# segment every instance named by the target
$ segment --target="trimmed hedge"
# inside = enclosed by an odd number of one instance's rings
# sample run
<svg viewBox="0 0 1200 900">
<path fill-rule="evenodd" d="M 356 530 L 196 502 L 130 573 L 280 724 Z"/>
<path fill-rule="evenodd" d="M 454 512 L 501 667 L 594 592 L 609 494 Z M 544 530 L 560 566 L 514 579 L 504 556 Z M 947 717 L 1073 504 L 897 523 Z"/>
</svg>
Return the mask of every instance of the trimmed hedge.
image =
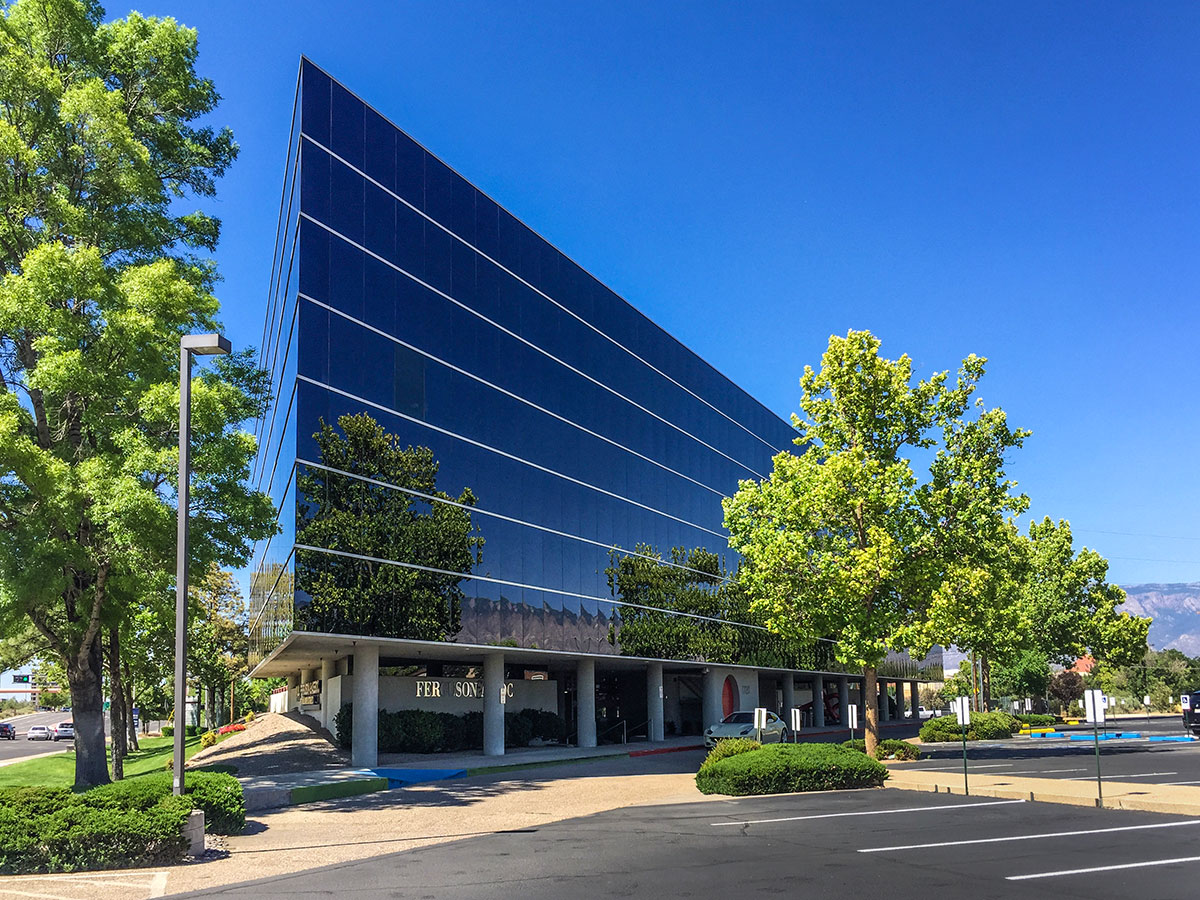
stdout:
<svg viewBox="0 0 1200 900">
<path fill-rule="evenodd" d="M 999 711 L 980 713 L 972 712 L 966 739 L 970 741 L 979 740 L 1002 740 L 1010 737 L 1020 730 L 1020 722 L 1009 713 Z M 962 741 L 962 731 L 954 715 L 948 715 L 927 720 L 920 730 L 919 735 L 923 742 L 928 743 Z"/>
<path fill-rule="evenodd" d="M 906 741 L 897 739 L 887 739 L 877 743 L 875 751 L 875 758 L 881 760 L 891 758 L 899 760 L 915 760 L 919 758 L 921 752 L 917 746 Z M 843 747 L 865 753 L 865 739 L 855 739 L 841 743 Z"/>
<path fill-rule="evenodd" d="M 717 741 L 701 765 L 701 770 L 716 763 L 720 760 L 744 753 L 760 749 L 762 745 L 757 740 L 737 738 L 725 738 Z"/>
<path fill-rule="evenodd" d="M 483 748 L 483 712 L 472 712 L 461 715 L 420 710 L 403 710 L 392 712 L 380 710 L 378 714 L 378 748 L 380 752 L 434 753 Z M 542 710 L 526 709 L 505 715 L 505 743 L 511 747 L 526 746 L 534 739 L 560 743 L 566 736 L 566 724 L 558 714 Z M 352 704 L 343 704 L 335 716 L 334 730 L 338 744 L 345 749 L 352 746 L 353 722 Z"/>
<path fill-rule="evenodd" d="M 704 794 L 747 795 L 873 787 L 881 786 L 887 777 L 887 769 L 878 762 L 857 751 L 834 744 L 805 743 L 799 744 L 784 744 L 780 743 L 742 752 L 701 767 L 696 776 L 697 787 Z"/>
<path fill-rule="evenodd" d="M 196 725 L 187 725 L 185 728 L 185 737 L 192 737 L 201 734 L 200 726 Z M 162 736 L 174 736 L 174 725 L 163 725 L 161 731 Z"/>
<path fill-rule="evenodd" d="M 1018 714 L 1015 717 L 1020 723 L 1035 727 L 1041 727 L 1054 726 L 1057 722 L 1056 716 L 1044 714 Z"/>
<path fill-rule="evenodd" d="M 0 875 L 151 866 L 179 862 L 187 850 L 183 827 L 193 807 L 204 810 L 207 830 L 228 835 L 241 831 L 246 819 L 241 785 L 229 774 L 194 771 L 187 776 L 188 793 L 183 797 L 173 797 L 170 774 L 143 775 L 76 794 L 66 788 L 33 786 L 0 789 Z"/>
</svg>

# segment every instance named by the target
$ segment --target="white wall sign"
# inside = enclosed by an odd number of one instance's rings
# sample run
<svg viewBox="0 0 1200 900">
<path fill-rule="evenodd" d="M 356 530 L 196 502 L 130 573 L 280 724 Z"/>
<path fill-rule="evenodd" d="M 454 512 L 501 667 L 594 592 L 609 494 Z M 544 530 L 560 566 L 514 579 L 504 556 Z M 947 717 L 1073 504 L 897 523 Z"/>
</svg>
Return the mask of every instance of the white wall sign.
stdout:
<svg viewBox="0 0 1200 900">
<path fill-rule="evenodd" d="M 498 687 L 499 701 L 501 705 L 506 705 L 511 689 L 511 685 L 502 685 Z"/>
</svg>

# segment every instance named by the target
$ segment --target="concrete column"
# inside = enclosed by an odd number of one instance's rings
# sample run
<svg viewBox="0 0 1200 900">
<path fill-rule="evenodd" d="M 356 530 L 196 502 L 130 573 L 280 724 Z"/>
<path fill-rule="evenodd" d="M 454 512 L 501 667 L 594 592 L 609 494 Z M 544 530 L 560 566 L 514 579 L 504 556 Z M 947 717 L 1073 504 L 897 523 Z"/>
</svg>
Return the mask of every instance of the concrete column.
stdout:
<svg viewBox="0 0 1200 900">
<path fill-rule="evenodd" d="M 491 756 L 502 756 L 505 752 L 505 705 L 502 701 L 501 695 L 506 688 L 504 673 L 505 661 L 503 653 L 494 653 L 484 657 L 484 707 L 483 711 L 484 745 L 484 754 Z"/>
<path fill-rule="evenodd" d="M 897 681 L 895 686 L 896 692 L 897 718 L 903 721 L 906 717 L 907 708 L 906 710 L 905 688 L 906 686 L 904 682 Z"/>
<path fill-rule="evenodd" d="M 920 707 L 919 683 L 914 681 L 909 683 L 910 689 L 910 705 L 912 712 L 913 718 L 919 722 L 919 705 Z"/>
<path fill-rule="evenodd" d="M 652 742 L 660 742 L 664 740 L 664 701 L 663 668 L 662 663 L 649 663 L 647 669 L 648 740 Z"/>
<path fill-rule="evenodd" d="M 792 722 L 792 709 L 796 706 L 795 699 L 795 683 L 794 676 L 790 673 L 786 673 L 783 679 L 783 706 L 782 715 L 786 725 L 790 730 Z"/>
<path fill-rule="evenodd" d="M 336 711 L 330 709 L 329 690 L 329 682 L 334 677 L 336 670 L 336 659 L 322 659 L 320 676 L 321 680 L 321 712 L 320 719 L 323 727 L 328 729 L 332 727 Z"/>
<path fill-rule="evenodd" d="M 289 674 L 287 677 L 287 687 L 289 691 L 297 689 L 300 682 L 300 674 Z"/>
<path fill-rule="evenodd" d="M 890 721 L 890 705 L 888 701 L 887 682 L 879 679 L 878 684 L 879 693 L 878 697 L 879 709 L 879 720 L 882 722 Z"/>
<path fill-rule="evenodd" d="M 378 733 L 379 651 L 377 646 L 365 646 L 361 648 L 355 647 L 354 656 L 352 746 L 352 764 L 357 767 L 373 768 L 378 765 Z"/>
<path fill-rule="evenodd" d="M 839 711 L 839 725 L 845 726 L 848 725 L 848 709 L 850 702 L 849 682 L 847 676 L 839 676 L 838 681 Z"/>
<path fill-rule="evenodd" d="M 577 712 L 577 746 L 581 748 L 592 748 L 597 747 L 595 697 L 595 661 L 591 657 L 578 660 L 576 676 Z"/>
<path fill-rule="evenodd" d="M 811 680 L 813 696 L 813 702 L 814 728 L 822 728 L 825 726 L 824 684 L 823 676 L 819 675 L 814 675 Z"/>
<path fill-rule="evenodd" d="M 723 716 L 722 698 L 721 694 L 724 681 L 724 673 L 710 667 L 703 673 L 702 706 L 703 717 L 702 728 L 706 729 L 722 720 Z"/>
</svg>

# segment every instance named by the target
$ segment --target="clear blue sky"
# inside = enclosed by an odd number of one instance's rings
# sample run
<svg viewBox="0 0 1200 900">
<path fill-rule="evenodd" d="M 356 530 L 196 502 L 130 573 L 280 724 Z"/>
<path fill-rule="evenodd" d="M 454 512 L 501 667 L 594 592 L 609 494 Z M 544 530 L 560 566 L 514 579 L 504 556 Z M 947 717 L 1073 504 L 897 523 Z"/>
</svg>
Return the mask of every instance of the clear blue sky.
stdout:
<svg viewBox="0 0 1200 900">
<path fill-rule="evenodd" d="M 830 334 L 869 328 L 893 357 L 907 351 L 921 374 L 953 366 L 971 352 L 991 358 L 982 395 L 1035 433 L 1010 469 L 1033 500 L 1032 515 L 1069 518 L 1078 539 L 1108 555 L 1116 582 L 1200 581 L 1196 335 L 1200 324 L 1200 7 L 1194 3 L 1116 4 L 709 4 L 176 2 L 159 0 L 138 7 L 145 14 L 170 15 L 200 30 L 200 67 L 226 97 L 216 121 L 231 125 L 243 150 L 213 207 L 226 223 L 219 255 L 225 323 L 235 344 L 259 343 L 298 57 L 305 53 L 780 415 L 796 409 L 802 365 L 817 364 Z"/>
</svg>

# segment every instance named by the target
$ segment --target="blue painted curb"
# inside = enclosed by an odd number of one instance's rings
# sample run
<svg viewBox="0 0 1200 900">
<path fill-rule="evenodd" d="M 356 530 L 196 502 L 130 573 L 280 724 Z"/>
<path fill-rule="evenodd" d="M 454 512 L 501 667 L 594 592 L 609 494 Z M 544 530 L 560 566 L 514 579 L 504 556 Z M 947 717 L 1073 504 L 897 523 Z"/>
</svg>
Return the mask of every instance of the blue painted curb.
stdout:
<svg viewBox="0 0 1200 900">
<path fill-rule="evenodd" d="M 421 783 L 466 776 L 466 769 L 414 769 L 376 768 L 372 770 L 375 774 L 388 779 L 388 787 L 391 789 Z"/>
<path fill-rule="evenodd" d="M 1147 740 L 1157 742 L 1194 742 L 1196 738 L 1189 736 L 1151 736 Z"/>
<path fill-rule="evenodd" d="M 1063 738 L 1067 736 L 1065 733 L 1059 732 L 1050 732 L 1046 733 L 1038 733 L 1029 735 L 1032 738 Z"/>
</svg>

